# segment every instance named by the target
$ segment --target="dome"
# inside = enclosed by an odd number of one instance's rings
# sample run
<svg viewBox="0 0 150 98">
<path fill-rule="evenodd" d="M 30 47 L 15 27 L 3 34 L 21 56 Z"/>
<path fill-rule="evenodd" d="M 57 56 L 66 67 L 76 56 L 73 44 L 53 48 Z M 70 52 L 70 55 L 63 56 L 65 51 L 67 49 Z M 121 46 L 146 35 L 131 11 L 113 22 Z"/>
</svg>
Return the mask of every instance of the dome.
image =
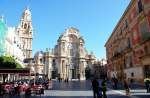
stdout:
<svg viewBox="0 0 150 98">
<path fill-rule="evenodd" d="M 44 52 L 43 51 L 39 51 L 35 53 L 35 57 L 40 57 L 44 56 Z"/>
</svg>

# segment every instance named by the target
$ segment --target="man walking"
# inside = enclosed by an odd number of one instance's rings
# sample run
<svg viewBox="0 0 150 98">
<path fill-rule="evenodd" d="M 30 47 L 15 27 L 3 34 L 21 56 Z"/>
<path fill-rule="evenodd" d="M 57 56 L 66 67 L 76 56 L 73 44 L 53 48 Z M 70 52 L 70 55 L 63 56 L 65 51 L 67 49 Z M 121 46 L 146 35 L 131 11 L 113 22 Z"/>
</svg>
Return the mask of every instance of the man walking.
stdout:
<svg viewBox="0 0 150 98">
<path fill-rule="evenodd" d="M 98 80 L 94 79 L 92 81 L 93 92 L 94 98 L 102 98 L 99 93 L 99 85 Z"/>
<path fill-rule="evenodd" d="M 150 77 L 149 79 L 148 77 L 144 79 L 144 81 L 147 92 L 148 94 L 150 91 Z"/>
</svg>

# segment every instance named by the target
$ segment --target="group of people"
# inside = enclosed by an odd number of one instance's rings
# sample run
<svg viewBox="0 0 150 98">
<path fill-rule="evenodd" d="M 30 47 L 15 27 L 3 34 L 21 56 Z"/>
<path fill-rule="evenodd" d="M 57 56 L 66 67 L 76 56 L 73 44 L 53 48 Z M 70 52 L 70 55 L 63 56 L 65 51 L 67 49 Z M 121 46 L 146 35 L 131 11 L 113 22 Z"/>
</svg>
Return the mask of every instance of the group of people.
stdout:
<svg viewBox="0 0 150 98">
<path fill-rule="evenodd" d="M 95 78 L 91 81 L 92 83 L 92 85 L 94 98 L 107 98 L 106 92 L 107 90 L 106 83 L 106 79 L 100 80 L 99 80 Z"/>
<path fill-rule="evenodd" d="M 145 77 L 147 78 L 144 78 L 144 81 L 147 92 L 148 94 L 150 91 L 150 78 L 149 77 Z M 126 80 L 124 80 L 124 86 L 126 93 L 126 95 L 130 95 L 130 89 L 129 82 Z"/>
<path fill-rule="evenodd" d="M 126 92 L 126 95 L 130 95 L 130 87 L 131 83 L 130 85 L 129 83 L 129 80 L 125 79 L 124 78 L 123 85 Z M 150 77 L 148 76 L 147 75 L 144 79 L 145 89 L 146 87 L 147 93 L 150 93 Z M 118 81 L 117 78 L 112 78 L 113 85 L 114 89 L 117 89 L 117 85 Z M 130 83 L 134 82 L 133 81 L 131 82 L 130 80 Z"/>
<path fill-rule="evenodd" d="M 0 95 L 9 94 L 17 94 L 17 95 L 21 93 L 23 91 L 28 87 L 28 84 L 25 82 L 17 82 L 19 83 L 15 82 L 6 83 L 8 82 L 4 83 L 0 83 Z"/>
<path fill-rule="evenodd" d="M 92 80 L 93 94 L 94 98 L 107 98 L 106 92 L 107 90 L 107 81 L 105 77 L 103 80 L 99 80 L 95 78 Z M 124 87 L 126 94 L 126 95 L 130 95 L 130 89 L 129 82 L 125 79 L 123 82 Z M 114 90 L 115 89 L 119 88 L 117 87 L 118 83 L 118 82 L 117 78 L 113 78 L 112 81 Z"/>
</svg>

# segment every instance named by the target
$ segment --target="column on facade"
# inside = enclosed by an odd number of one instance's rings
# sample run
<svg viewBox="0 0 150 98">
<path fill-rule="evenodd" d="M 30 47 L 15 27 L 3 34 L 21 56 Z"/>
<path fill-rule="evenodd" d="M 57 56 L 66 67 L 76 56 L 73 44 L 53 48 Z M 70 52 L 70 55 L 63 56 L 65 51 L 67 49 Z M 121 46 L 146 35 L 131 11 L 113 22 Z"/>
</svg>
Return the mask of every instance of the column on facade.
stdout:
<svg viewBox="0 0 150 98">
<path fill-rule="evenodd" d="M 66 64 L 66 78 L 69 79 L 69 66 L 70 65 Z"/>
<path fill-rule="evenodd" d="M 72 78 L 72 65 L 70 63 L 69 68 L 69 80 L 73 79 Z"/>
<path fill-rule="evenodd" d="M 79 70 L 80 68 L 79 72 L 80 76 L 80 80 L 85 80 L 85 61 L 83 59 L 81 62 L 80 60 Z"/>
<path fill-rule="evenodd" d="M 48 72 L 47 70 L 48 78 L 51 79 L 52 77 L 52 58 L 48 57 Z"/>
<path fill-rule="evenodd" d="M 64 78 L 64 70 L 65 72 L 64 67 L 65 61 L 63 60 L 61 60 L 61 69 L 60 76 L 63 80 Z"/>
<path fill-rule="evenodd" d="M 67 76 L 66 69 L 67 71 L 66 66 L 66 62 L 67 61 L 63 60 L 63 77 L 64 81 L 67 77 L 66 74 Z"/>
<path fill-rule="evenodd" d="M 49 58 L 46 54 L 45 59 L 44 70 L 43 68 L 44 72 L 43 72 L 46 76 L 48 73 L 48 58 Z"/>
</svg>

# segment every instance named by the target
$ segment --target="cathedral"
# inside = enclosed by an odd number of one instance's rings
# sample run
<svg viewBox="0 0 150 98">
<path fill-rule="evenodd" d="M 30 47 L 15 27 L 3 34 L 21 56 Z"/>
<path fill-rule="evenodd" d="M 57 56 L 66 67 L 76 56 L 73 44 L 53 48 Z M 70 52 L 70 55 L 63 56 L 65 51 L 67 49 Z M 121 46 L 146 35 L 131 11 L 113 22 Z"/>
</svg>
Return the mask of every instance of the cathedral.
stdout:
<svg viewBox="0 0 150 98">
<path fill-rule="evenodd" d="M 43 74 L 49 75 L 48 76 L 48 78 L 60 78 L 64 80 L 67 79 L 71 80 L 72 79 L 76 79 L 85 80 L 85 70 L 88 64 L 89 64 L 95 60 L 95 56 L 93 54 L 92 57 L 94 59 L 89 59 L 89 55 L 85 47 L 85 42 L 78 29 L 72 27 L 67 29 L 66 29 L 60 36 L 57 41 L 57 45 L 52 49 L 46 49 L 46 51 L 44 52 L 41 51 L 36 53 L 34 59 L 35 57 L 35 63 L 37 64 L 35 69 L 37 69 L 37 72 L 41 72 L 42 74 L 42 71 L 40 71 L 40 65 L 42 69 L 42 64 L 43 66 Z"/>
<path fill-rule="evenodd" d="M 96 60 L 95 56 L 91 53 L 88 53 L 88 52 L 85 47 L 85 42 L 83 38 L 80 34 L 79 30 L 73 27 L 67 28 L 60 36 L 57 41 L 57 43 L 54 48 L 50 49 L 51 48 L 47 48 L 45 52 L 41 51 L 35 53 L 34 57 L 32 57 L 32 47 L 33 33 L 32 20 L 31 13 L 29 9 L 30 8 L 26 8 L 23 13 L 19 24 L 15 27 L 8 27 L 8 31 L 7 36 L 5 39 L 6 40 L 3 46 L 5 46 L 5 54 L 7 54 L 11 56 L 23 65 L 24 68 L 30 68 L 30 72 L 31 74 L 45 76 L 50 79 L 54 79 L 58 78 L 64 80 L 68 79 L 69 80 L 75 79 L 86 80 L 87 70 Z"/>
</svg>

